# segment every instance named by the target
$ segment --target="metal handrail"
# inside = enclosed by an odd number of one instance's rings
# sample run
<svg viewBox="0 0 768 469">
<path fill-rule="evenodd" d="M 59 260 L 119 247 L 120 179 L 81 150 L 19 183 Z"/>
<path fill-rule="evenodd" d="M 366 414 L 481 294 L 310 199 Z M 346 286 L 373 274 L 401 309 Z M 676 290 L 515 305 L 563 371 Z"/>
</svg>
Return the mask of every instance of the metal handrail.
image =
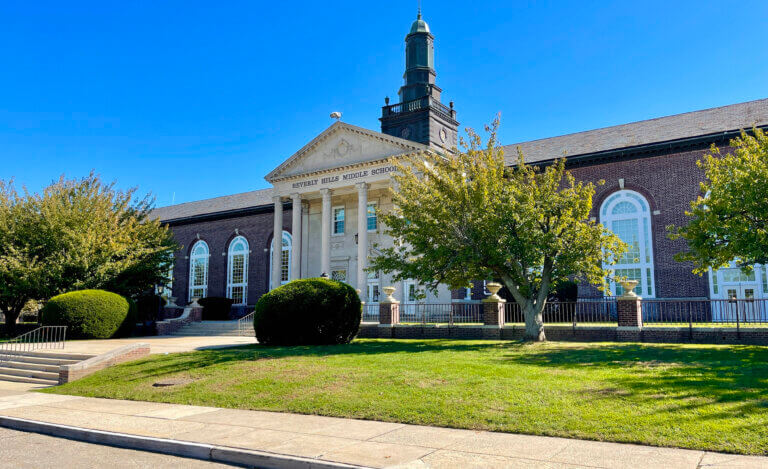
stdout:
<svg viewBox="0 0 768 469">
<path fill-rule="evenodd" d="M 65 346 L 67 326 L 42 326 L 20 335 L 4 343 L 0 343 L 0 363 L 8 361 L 20 353 L 34 350 L 49 349 L 63 349 Z"/>
<path fill-rule="evenodd" d="M 252 312 L 238 319 L 238 335 L 243 336 L 249 336 L 253 330 L 253 321 L 255 312 Z"/>
</svg>

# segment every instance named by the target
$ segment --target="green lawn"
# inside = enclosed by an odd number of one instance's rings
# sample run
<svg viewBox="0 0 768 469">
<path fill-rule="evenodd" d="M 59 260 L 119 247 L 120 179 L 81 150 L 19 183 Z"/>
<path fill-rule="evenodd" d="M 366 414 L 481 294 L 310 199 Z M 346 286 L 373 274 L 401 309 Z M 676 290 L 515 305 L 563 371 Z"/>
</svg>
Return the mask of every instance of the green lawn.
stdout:
<svg viewBox="0 0 768 469">
<path fill-rule="evenodd" d="M 236 408 L 296 412 L 431 425 L 662 445 L 750 454 L 768 454 L 768 347 L 748 346 L 545 343 L 532 345 L 514 342 L 427 340 L 360 340 L 341 346 L 276 348 L 252 346 L 156 356 L 110 368 L 76 382 L 45 390 L 55 393 Z M 175 386 L 153 387 L 153 383 L 172 380 Z"/>
</svg>

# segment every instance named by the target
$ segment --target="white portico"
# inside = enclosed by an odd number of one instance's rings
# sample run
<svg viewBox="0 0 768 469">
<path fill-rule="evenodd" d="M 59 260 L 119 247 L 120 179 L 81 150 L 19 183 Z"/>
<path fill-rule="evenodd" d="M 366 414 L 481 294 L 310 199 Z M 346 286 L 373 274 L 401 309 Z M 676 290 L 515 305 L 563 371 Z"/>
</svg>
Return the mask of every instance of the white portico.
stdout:
<svg viewBox="0 0 768 469">
<path fill-rule="evenodd" d="M 282 206 L 287 200 L 292 202 L 291 230 L 293 251 L 291 259 L 290 279 L 317 277 L 324 273 L 335 279 L 344 281 L 361 290 L 363 300 L 376 301 L 380 290 L 388 280 L 367 272 L 368 258 L 376 255 L 374 245 L 387 246 L 392 242 L 384 235 L 376 214 L 376 208 L 385 210 L 392 205 L 389 189 L 394 168 L 388 160 L 392 156 L 426 150 L 428 146 L 343 123 L 336 122 L 268 175 L 266 179 L 274 185 L 274 233 L 280 233 L 284 225 Z M 272 289 L 280 284 L 281 250 L 273 249 Z M 450 302 L 450 293 L 446 290 L 443 300 Z"/>
</svg>

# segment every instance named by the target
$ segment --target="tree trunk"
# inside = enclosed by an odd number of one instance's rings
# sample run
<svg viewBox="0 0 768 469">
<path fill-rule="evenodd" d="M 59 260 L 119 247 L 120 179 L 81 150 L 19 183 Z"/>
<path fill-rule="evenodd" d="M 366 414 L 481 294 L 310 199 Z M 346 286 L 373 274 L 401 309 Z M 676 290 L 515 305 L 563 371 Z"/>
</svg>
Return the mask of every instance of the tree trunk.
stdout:
<svg viewBox="0 0 768 469">
<path fill-rule="evenodd" d="M 542 308 L 535 305 L 529 301 L 525 306 L 523 310 L 525 325 L 525 334 L 524 339 L 527 341 L 541 342 L 546 340 L 543 321 Z"/>
<path fill-rule="evenodd" d="M 20 317 L 21 310 L 11 310 L 7 311 L 4 311 L 5 321 L 5 332 L 8 337 L 11 338 L 15 337 L 16 333 L 16 325 L 19 315 Z"/>
</svg>

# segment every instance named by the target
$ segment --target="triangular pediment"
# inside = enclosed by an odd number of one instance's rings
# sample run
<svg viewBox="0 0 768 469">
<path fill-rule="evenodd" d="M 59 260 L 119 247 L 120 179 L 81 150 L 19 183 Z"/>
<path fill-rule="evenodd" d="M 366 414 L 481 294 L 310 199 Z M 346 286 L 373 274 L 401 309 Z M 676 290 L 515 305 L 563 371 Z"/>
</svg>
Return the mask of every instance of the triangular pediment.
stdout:
<svg viewBox="0 0 768 469">
<path fill-rule="evenodd" d="M 281 179 L 363 163 L 381 160 L 391 156 L 429 149 L 426 145 L 417 143 L 343 123 L 337 122 L 323 132 L 267 175 L 266 179 L 271 182 Z"/>
</svg>

